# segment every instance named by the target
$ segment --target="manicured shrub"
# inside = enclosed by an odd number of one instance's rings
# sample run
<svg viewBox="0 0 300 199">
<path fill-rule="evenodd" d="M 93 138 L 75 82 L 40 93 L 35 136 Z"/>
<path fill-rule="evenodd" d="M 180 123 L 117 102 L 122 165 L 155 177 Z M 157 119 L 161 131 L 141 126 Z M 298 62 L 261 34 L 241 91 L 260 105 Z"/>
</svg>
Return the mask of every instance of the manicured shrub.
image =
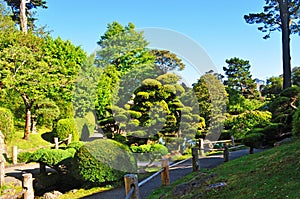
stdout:
<svg viewBox="0 0 300 199">
<path fill-rule="evenodd" d="M 65 150 L 61 149 L 39 149 L 32 153 L 32 154 L 29 159 L 29 162 L 41 162 L 47 165 L 52 167 L 57 165 L 64 160 L 68 159 L 69 158 L 73 158 L 76 152 L 77 151 L 73 148 L 69 148 Z"/>
<path fill-rule="evenodd" d="M 55 129 L 55 133 L 59 140 L 63 140 L 67 138 L 69 134 L 72 134 L 72 141 L 79 141 L 79 137 L 74 120 L 74 119 L 69 118 L 67 119 L 62 119 L 57 122 Z"/>
<path fill-rule="evenodd" d="M 18 162 L 22 162 L 26 163 L 29 162 L 30 158 L 32 154 L 33 153 L 27 152 L 20 152 L 22 153 L 18 153 L 18 158 L 17 156 Z"/>
<path fill-rule="evenodd" d="M 68 145 L 67 145 L 66 149 L 72 148 L 76 150 L 77 152 L 84 144 L 84 143 L 80 141 L 78 142 L 73 142 Z"/>
<path fill-rule="evenodd" d="M 73 176 L 79 180 L 92 183 L 102 183 L 116 181 L 122 179 L 124 174 L 130 172 L 136 172 L 136 162 L 131 152 L 127 146 L 112 140 L 108 139 L 99 139 L 92 142 L 87 143 L 82 147 L 79 150 L 75 155 L 75 163 L 73 171 Z"/>
<path fill-rule="evenodd" d="M 10 142 L 12 138 L 14 131 L 14 122 L 13 115 L 9 109 L 4 108 L 0 108 L 0 129 L 3 134 L 5 137 L 5 142 Z"/>
<path fill-rule="evenodd" d="M 135 152 L 135 154 L 138 159 L 138 160 L 145 161 L 149 160 L 148 161 L 152 162 L 156 159 L 161 159 L 162 156 L 168 154 L 168 149 L 166 146 L 159 144 L 143 144 L 145 145 L 136 146 L 134 145 L 130 147 L 130 148 L 134 154 Z"/>
</svg>

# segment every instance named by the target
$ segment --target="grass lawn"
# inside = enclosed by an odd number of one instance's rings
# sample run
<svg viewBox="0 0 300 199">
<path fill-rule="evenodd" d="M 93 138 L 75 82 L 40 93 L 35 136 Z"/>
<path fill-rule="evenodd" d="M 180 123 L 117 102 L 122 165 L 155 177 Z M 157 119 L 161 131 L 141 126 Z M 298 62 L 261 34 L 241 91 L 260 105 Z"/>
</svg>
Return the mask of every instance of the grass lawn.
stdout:
<svg viewBox="0 0 300 199">
<path fill-rule="evenodd" d="M 149 199 L 184 198 L 188 199 L 193 198 L 207 198 L 211 199 L 228 198 L 242 199 L 249 198 L 270 198 L 274 199 L 291 198 L 299 198 L 300 194 L 300 158 L 300 139 L 298 138 L 291 142 L 275 148 L 259 153 L 242 157 L 238 159 L 225 163 L 214 169 L 210 170 L 202 170 L 196 173 L 192 173 L 179 181 L 173 183 L 169 186 L 159 188 L 153 192 Z M 177 195 L 174 195 L 175 189 L 182 185 L 186 185 L 187 191 Z M 227 186 L 211 189 L 209 189 L 208 185 L 216 184 L 221 182 L 225 182 Z"/>
</svg>

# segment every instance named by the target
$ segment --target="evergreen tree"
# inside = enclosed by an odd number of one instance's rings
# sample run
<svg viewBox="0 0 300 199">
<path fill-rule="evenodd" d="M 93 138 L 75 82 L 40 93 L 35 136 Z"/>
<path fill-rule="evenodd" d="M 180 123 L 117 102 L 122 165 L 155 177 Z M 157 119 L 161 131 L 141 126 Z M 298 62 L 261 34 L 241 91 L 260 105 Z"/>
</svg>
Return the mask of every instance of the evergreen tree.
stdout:
<svg viewBox="0 0 300 199">
<path fill-rule="evenodd" d="M 257 91 L 255 90 L 256 86 L 255 82 L 252 78 L 252 76 L 250 72 L 250 68 L 251 66 L 248 60 L 245 60 L 234 57 L 235 58 L 227 59 L 226 62 L 228 65 L 228 67 L 223 67 L 224 72 L 227 77 L 227 81 L 225 83 L 228 87 L 237 91 L 241 94 L 247 98 L 251 98 L 255 97 Z"/>
<path fill-rule="evenodd" d="M 299 0 L 266 0 L 266 4 L 262 13 L 250 13 L 249 15 L 245 15 L 244 18 L 248 24 L 263 24 L 263 26 L 258 27 L 258 30 L 267 33 L 263 38 L 266 39 L 270 37 L 270 33 L 274 31 L 282 31 L 282 42 L 283 64 L 283 88 L 285 89 L 291 86 L 291 80 L 290 47 L 290 34 L 296 34 L 296 33 L 300 34 L 299 28 L 300 22 L 300 11 L 299 13 L 300 4 Z"/>
</svg>

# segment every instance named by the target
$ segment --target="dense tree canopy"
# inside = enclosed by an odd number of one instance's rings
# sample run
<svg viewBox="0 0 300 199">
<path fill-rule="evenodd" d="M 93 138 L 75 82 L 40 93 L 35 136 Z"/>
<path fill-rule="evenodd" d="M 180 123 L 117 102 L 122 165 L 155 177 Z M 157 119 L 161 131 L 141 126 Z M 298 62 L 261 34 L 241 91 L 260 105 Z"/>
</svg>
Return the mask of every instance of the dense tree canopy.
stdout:
<svg viewBox="0 0 300 199">
<path fill-rule="evenodd" d="M 17 31 L 11 32 L 2 31 L 1 34 L 2 39 L 0 45 L 1 50 L 0 57 L 0 75 L 3 86 L 7 89 L 14 89 L 22 97 L 26 110 L 26 121 L 24 139 L 29 139 L 31 116 L 31 112 L 35 102 L 40 99 L 46 98 L 59 99 L 70 101 L 72 96 L 73 83 L 85 54 L 80 48 L 74 46 L 68 41 L 64 41 L 59 38 L 55 40 L 49 37 L 45 39 L 37 37 L 31 33 L 26 34 Z"/>
</svg>

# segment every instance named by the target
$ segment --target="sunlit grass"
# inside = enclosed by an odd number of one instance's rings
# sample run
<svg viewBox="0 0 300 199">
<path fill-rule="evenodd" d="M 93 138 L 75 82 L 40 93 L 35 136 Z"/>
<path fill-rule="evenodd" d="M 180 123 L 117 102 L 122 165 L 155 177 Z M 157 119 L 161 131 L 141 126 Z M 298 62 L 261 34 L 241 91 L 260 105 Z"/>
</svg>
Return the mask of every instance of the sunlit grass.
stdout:
<svg viewBox="0 0 300 199">
<path fill-rule="evenodd" d="M 163 187 L 155 190 L 149 198 L 151 199 L 158 198 L 207 198 L 211 199 L 228 198 L 242 199 L 247 198 L 270 198 L 274 199 L 291 198 L 299 198 L 300 194 L 300 163 L 299 159 L 300 153 L 300 140 L 298 139 L 290 143 L 259 153 L 245 156 L 221 165 L 215 169 L 202 171 L 195 173 L 193 173 L 167 187 Z M 172 195 L 177 184 L 180 184 L 190 182 L 198 182 L 194 179 L 201 179 L 201 176 L 207 176 L 211 174 L 216 174 L 216 176 L 204 182 L 202 186 L 193 189 L 185 195 L 179 196 Z M 207 185 L 217 183 L 220 182 L 225 182 L 227 186 L 210 190 L 207 190 Z"/>
</svg>

